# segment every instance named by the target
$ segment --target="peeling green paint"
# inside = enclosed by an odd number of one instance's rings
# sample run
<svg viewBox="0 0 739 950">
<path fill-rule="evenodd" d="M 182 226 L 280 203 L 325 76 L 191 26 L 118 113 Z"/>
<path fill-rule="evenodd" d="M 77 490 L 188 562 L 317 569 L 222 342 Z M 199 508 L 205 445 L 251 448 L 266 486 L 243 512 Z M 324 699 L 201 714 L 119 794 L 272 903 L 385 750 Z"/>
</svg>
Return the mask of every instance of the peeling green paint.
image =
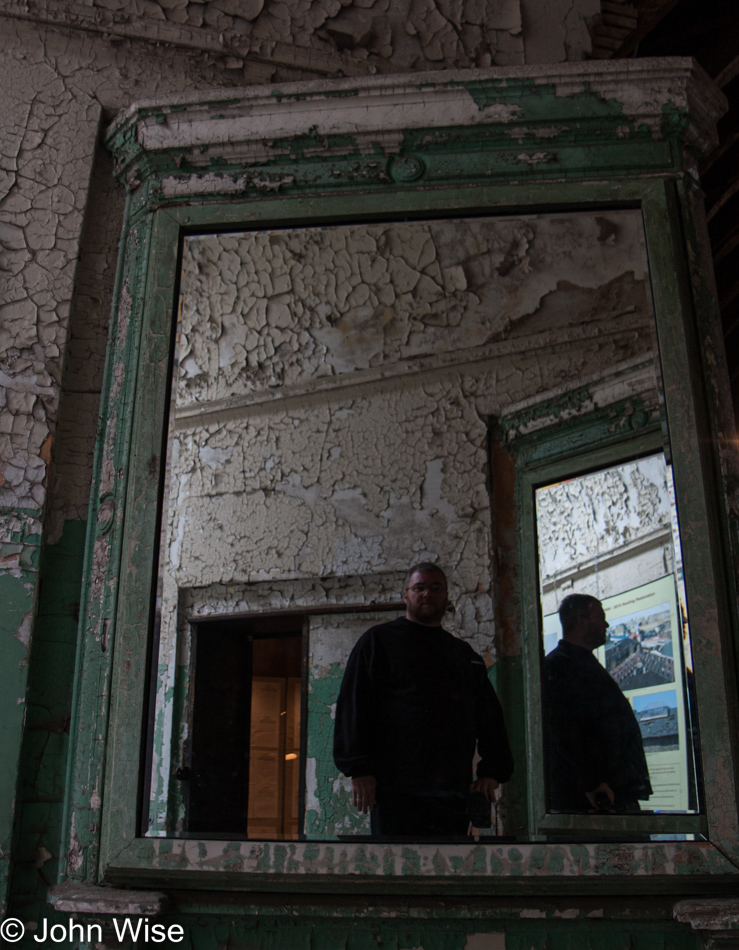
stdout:
<svg viewBox="0 0 739 950">
<path fill-rule="evenodd" d="M 25 713 L 27 678 L 32 620 L 37 591 L 37 573 L 40 537 L 40 523 L 36 509 L 15 510 L 5 508 L 0 511 L 0 536 L 4 539 L 0 548 L 0 602 L 4 606 L 0 616 L 0 668 L 3 672 L 3 688 L 0 692 L 0 760 L 3 764 L 0 780 L 0 910 L 4 910 L 7 902 L 12 838 L 22 734 Z"/>
<path fill-rule="evenodd" d="M 19 568 L 34 571 L 38 570 L 41 544 L 41 532 L 40 525 L 41 511 L 37 509 L 13 509 L 0 506 L 0 567 L 0 571 L 8 571 L 14 568 Z"/>
<path fill-rule="evenodd" d="M 527 177 L 534 170 L 541 177 L 590 174 L 645 174 L 647 170 L 668 172 L 674 165 L 676 156 L 668 144 L 686 134 L 688 115 L 685 105 L 669 101 L 661 104 L 662 120 L 631 116 L 623 101 L 600 93 L 586 78 L 563 83 L 568 92 L 562 92 L 555 83 L 510 76 L 503 78 L 418 83 L 432 95 L 435 89 L 459 87 L 467 91 L 485 119 L 475 127 L 419 128 L 405 131 L 400 145 L 374 142 L 370 151 L 386 160 L 397 154 L 421 153 L 429 170 L 424 180 L 446 180 L 460 169 L 459 152 L 465 152 L 465 177 L 469 180 L 505 176 Z M 369 160 L 368 143 L 355 135 L 322 134 L 316 125 L 304 134 L 276 138 L 270 142 L 271 158 L 262 161 L 230 164 L 210 156 L 209 167 L 221 167 L 230 174 L 245 178 L 244 193 L 259 192 L 255 182 L 268 168 L 291 183 L 280 186 L 289 190 L 321 186 L 358 185 L 367 181 L 388 181 Z M 119 172 L 124 175 L 142 151 L 134 131 L 136 122 L 155 113 L 143 109 L 137 118 L 130 116 L 112 129 L 109 145 L 117 156 Z M 179 147 L 145 156 L 147 174 L 182 177 L 200 165 L 196 151 Z M 272 90 L 269 95 L 278 103 L 358 98 L 362 90 L 356 87 L 314 92 Z M 206 103 L 210 109 L 238 108 L 239 101 Z M 220 111 L 210 117 L 228 120 L 229 113 Z M 328 148 L 332 154 L 329 162 L 319 153 Z M 487 153 L 477 162 L 481 144 Z M 530 154 L 520 152 L 522 147 L 531 149 Z M 185 108 L 170 106 L 167 111 Z"/>
<path fill-rule="evenodd" d="M 55 882 L 63 860 L 60 849 L 75 653 L 86 526 L 84 522 L 66 521 L 59 542 L 40 549 L 39 598 L 30 650 L 25 721 L 18 774 L 18 819 L 14 830 L 12 851 L 14 864 L 10 897 L 10 912 L 27 914 L 33 920 L 48 912 L 45 904 L 46 888 Z M 52 922 L 65 919 L 63 915 L 49 915 Z M 29 598 L 33 591 L 26 589 L 25 594 Z M 9 769 L 3 769 L 3 775 L 11 774 Z"/>
<path fill-rule="evenodd" d="M 555 453 L 561 456 L 587 445 L 605 445 L 612 441 L 633 433 L 654 431 L 660 423 L 659 407 L 646 405 L 642 397 L 634 397 L 614 403 L 603 410 L 591 410 L 581 416 L 583 402 L 593 397 L 585 386 L 575 394 L 569 394 L 546 401 L 537 412 L 526 411 L 505 416 L 501 421 L 501 428 L 511 442 L 511 449 L 518 454 L 525 453 L 531 464 Z M 532 421 L 547 417 L 559 421 L 559 425 L 523 434 L 517 434 Z"/>
<path fill-rule="evenodd" d="M 306 757 L 315 763 L 315 795 L 317 806 L 306 808 L 305 825 L 305 837 L 321 839 L 335 836 L 337 827 L 345 834 L 367 834 L 369 830 L 368 819 L 353 807 L 350 793 L 343 787 L 337 784 L 337 771 L 333 763 L 333 720 L 331 716 L 331 709 L 337 698 L 344 671 L 343 664 L 333 662 L 320 676 L 312 675 L 309 682 L 308 705 L 308 729 Z"/>
<path fill-rule="evenodd" d="M 581 91 L 561 95 L 554 84 L 538 83 L 533 80 L 524 80 L 514 86 L 505 81 L 484 80 L 475 82 L 453 81 L 449 85 L 459 84 L 466 88 L 480 110 L 503 104 L 511 104 L 517 112 L 522 111 L 520 102 L 525 101 L 526 123 L 534 126 L 538 123 L 550 125 L 566 118 L 568 125 L 565 131 L 575 138 L 581 136 L 597 122 L 600 126 L 597 134 L 601 136 L 605 133 L 608 120 L 617 122 L 620 136 L 628 135 L 629 139 L 653 137 L 654 133 L 648 126 L 630 117 L 623 101 L 601 95 L 586 80 Z M 688 122 L 687 110 L 670 101 L 661 106 L 665 117 L 660 129 L 661 135 L 669 139 L 686 130 Z"/>
<path fill-rule="evenodd" d="M 503 870 L 503 862 L 495 849 L 491 849 L 489 855 L 489 870 L 492 875 L 497 876 L 501 874 Z"/>
<path fill-rule="evenodd" d="M 380 863 L 377 855 L 371 850 L 360 845 L 357 849 L 354 864 L 357 873 L 364 874 L 368 874 L 377 873 Z"/>
<path fill-rule="evenodd" d="M 546 869 L 550 874 L 558 875 L 562 873 L 564 866 L 564 861 L 562 853 L 557 851 L 552 851 L 547 854 Z"/>
</svg>

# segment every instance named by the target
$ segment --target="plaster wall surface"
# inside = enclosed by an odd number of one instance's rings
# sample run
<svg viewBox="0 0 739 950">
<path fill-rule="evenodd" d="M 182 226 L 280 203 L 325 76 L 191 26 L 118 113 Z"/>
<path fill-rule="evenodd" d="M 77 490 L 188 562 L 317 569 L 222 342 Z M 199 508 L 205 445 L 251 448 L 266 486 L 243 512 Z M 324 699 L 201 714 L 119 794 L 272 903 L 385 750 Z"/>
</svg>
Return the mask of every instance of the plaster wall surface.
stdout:
<svg viewBox="0 0 739 950">
<path fill-rule="evenodd" d="M 2 60 L 7 94 L 2 97 L 2 196 L 3 248 L 7 285 L 3 303 L 0 343 L 3 420 L 0 429 L 0 504 L 42 507 L 48 485 L 47 470 L 54 444 L 83 214 L 94 217 L 89 227 L 98 229 L 94 247 L 82 259 L 86 283 L 105 272 L 107 287 L 116 251 L 115 223 L 121 208 L 121 195 L 110 191 L 106 167 L 90 196 L 89 187 L 99 123 L 135 99 L 169 95 L 182 90 L 331 75 L 552 61 L 524 57 L 523 30 L 518 0 L 501 3 L 465 0 L 441 6 L 427 0 L 296 3 L 254 1 L 247 3 L 138 0 L 135 4 L 104 0 L 88 4 L 38 2 L 21 6 L 6 0 L 0 6 L 3 23 Z M 75 297 L 75 307 L 81 307 L 80 325 L 107 319 L 106 299 L 94 294 L 103 306 L 91 314 L 87 292 Z M 93 395 L 88 373 L 79 380 L 70 375 L 70 389 L 77 394 Z M 70 412 L 91 416 L 90 400 L 70 399 Z M 89 201 L 96 196 L 117 213 L 102 215 Z M 592 13 L 578 8 L 576 16 L 579 32 Z M 579 60 L 587 44 L 568 57 Z M 80 420 L 89 439 L 91 423 Z M 54 533 L 58 538 L 62 522 L 57 518 Z M 99 354 L 101 331 L 93 342 Z M 68 504 L 79 511 L 79 499 Z"/>
<path fill-rule="evenodd" d="M 612 282 L 643 282 L 647 266 L 637 217 L 611 213 L 584 220 L 565 215 L 479 221 L 432 222 L 408 226 L 386 225 L 189 238 L 185 255 L 179 347 L 178 409 L 276 387 L 295 385 L 317 376 L 333 376 L 399 361 L 475 347 L 554 325 L 550 315 L 540 313 L 545 298 L 557 291 L 571 298 L 573 323 L 595 308 L 589 292 L 598 287 L 603 295 L 600 317 L 627 297 L 630 289 L 611 287 Z M 632 250 L 641 244 L 638 260 Z M 637 306 L 630 300 L 621 309 Z"/>
<path fill-rule="evenodd" d="M 463 590 L 475 591 L 489 542 L 486 460 L 487 417 L 580 371 L 581 346 L 561 347 L 578 327 L 607 327 L 617 349 L 601 352 L 601 365 L 651 351 L 651 306 L 646 279 L 646 259 L 638 215 L 613 211 L 604 215 L 565 215 L 323 229 L 205 237 L 188 241 L 184 269 L 174 422 L 170 461 L 167 563 L 179 588 L 292 576 L 318 576 L 402 569 L 410 559 L 441 553 Z M 315 394 L 308 385 L 329 376 L 331 386 Z M 424 357 L 424 372 L 412 373 Z"/>
<path fill-rule="evenodd" d="M 54 3 L 41 1 L 22 10 L 28 19 L 43 19 L 62 26 L 74 26 L 210 52 L 228 58 L 229 69 L 240 73 L 252 59 L 261 66 L 264 82 L 276 68 L 309 68 L 315 73 L 329 74 L 343 67 L 343 73 L 396 72 L 421 68 L 426 64 L 469 66 L 508 65 L 525 61 L 519 0 L 494 3 L 489 0 L 460 0 L 440 5 L 427 0 L 294 0 L 290 3 L 260 0 L 239 3 L 232 0 L 139 0 L 133 4 L 118 0 L 95 0 L 91 3 Z M 20 14 L 19 6 L 5 0 L 2 12 Z M 583 41 L 571 24 L 574 48 Z M 584 49 L 590 49 L 590 38 L 586 33 Z"/>
<path fill-rule="evenodd" d="M 540 490 L 537 494 L 537 530 L 543 613 L 547 614 L 555 611 L 561 598 L 574 590 L 605 598 L 656 580 L 673 570 L 670 488 L 663 456 L 653 456 L 635 462 L 613 467 Z"/>
</svg>

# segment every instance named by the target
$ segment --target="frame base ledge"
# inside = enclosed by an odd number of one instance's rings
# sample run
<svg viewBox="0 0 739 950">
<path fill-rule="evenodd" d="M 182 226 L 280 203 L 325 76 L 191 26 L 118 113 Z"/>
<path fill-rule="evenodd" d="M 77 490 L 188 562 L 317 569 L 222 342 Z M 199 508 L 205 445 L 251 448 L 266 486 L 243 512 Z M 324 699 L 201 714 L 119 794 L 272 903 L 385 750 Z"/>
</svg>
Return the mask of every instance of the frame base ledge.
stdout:
<svg viewBox="0 0 739 950">
<path fill-rule="evenodd" d="M 727 898 L 711 898 L 707 899 L 696 899 L 680 901 L 673 907 L 673 915 L 679 922 L 690 923 L 692 929 L 702 931 L 706 930 L 715 931 L 739 931 L 739 899 Z"/>
<path fill-rule="evenodd" d="M 167 903 L 166 895 L 158 891 L 135 890 L 81 884 L 72 880 L 50 887 L 48 894 L 49 903 L 57 910 L 64 912 L 93 914 L 129 916 L 151 916 L 160 914 L 165 910 Z"/>
</svg>

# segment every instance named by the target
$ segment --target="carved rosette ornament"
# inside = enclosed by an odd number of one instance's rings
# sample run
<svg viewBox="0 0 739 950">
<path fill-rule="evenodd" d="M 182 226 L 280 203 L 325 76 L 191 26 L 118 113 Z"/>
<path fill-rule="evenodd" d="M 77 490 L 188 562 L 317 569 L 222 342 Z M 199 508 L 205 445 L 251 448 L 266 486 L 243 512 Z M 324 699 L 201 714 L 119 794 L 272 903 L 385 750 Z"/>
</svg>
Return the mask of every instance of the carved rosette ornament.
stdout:
<svg viewBox="0 0 739 950">
<path fill-rule="evenodd" d="M 389 173 L 394 182 L 403 184 L 410 183 L 420 180 L 426 171 L 426 167 L 423 159 L 415 155 L 404 155 L 392 158 L 389 163 Z"/>
</svg>

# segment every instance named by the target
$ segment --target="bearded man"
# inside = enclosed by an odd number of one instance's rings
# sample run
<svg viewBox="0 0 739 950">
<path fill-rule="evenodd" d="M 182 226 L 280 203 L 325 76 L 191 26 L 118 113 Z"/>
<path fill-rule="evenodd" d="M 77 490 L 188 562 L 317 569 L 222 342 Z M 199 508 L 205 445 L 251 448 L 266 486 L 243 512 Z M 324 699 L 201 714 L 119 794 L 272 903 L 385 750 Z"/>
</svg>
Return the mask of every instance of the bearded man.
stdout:
<svg viewBox="0 0 739 950">
<path fill-rule="evenodd" d="M 336 708 L 333 758 L 339 770 L 352 779 L 353 804 L 362 812 L 370 812 L 372 835 L 386 837 L 429 837 L 466 835 L 469 824 L 465 800 L 471 790 L 492 799 L 499 784 L 509 778 L 514 768 L 502 711 L 483 660 L 467 643 L 444 630 L 441 624 L 449 603 L 445 573 L 435 564 L 426 562 L 414 565 L 407 574 L 403 594 L 406 616 L 371 628 L 358 640 L 348 660 Z M 479 757 L 474 777 L 473 764 L 476 750 Z"/>
<path fill-rule="evenodd" d="M 545 724 L 549 809 L 556 812 L 596 812 L 638 813 L 641 809 L 640 802 L 649 798 L 652 791 L 640 727 L 630 703 L 616 682 L 596 658 L 594 651 L 606 643 L 608 624 L 601 601 L 591 595 L 571 594 L 564 598 L 558 609 L 564 637 L 544 660 Z"/>
</svg>

